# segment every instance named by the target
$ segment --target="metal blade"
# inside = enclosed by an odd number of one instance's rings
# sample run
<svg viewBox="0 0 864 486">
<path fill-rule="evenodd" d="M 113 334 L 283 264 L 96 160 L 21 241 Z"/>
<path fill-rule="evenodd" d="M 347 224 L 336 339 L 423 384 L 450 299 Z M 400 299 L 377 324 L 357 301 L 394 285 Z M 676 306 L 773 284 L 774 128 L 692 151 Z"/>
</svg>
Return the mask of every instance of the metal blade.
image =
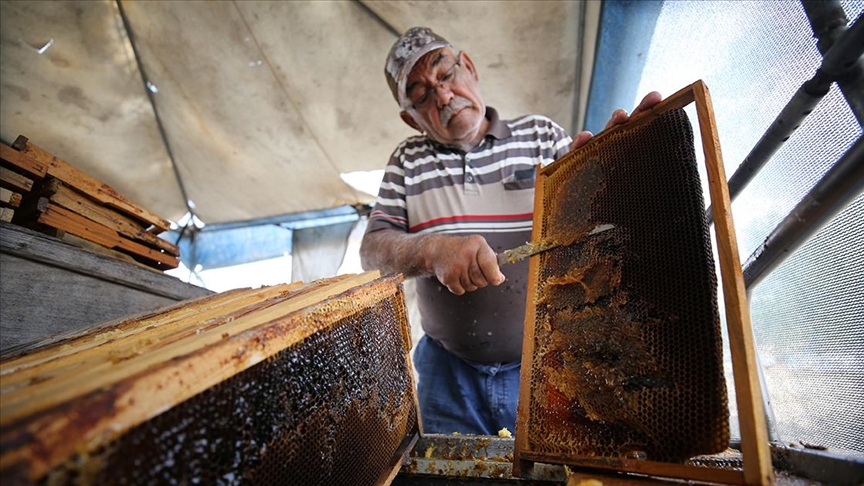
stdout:
<svg viewBox="0 0 864 486">
<path fill-rule="evenodd" d="M 503 251 L 497 255 L 498 266 L 519 262 L 529 257 L 549 250 L 560 246 L 560 244 L 542 240 L 538 242 L 529 242 L 521 246 Z M 602 224 L 594 227 L 586 236 L 589 236 L 613 229 L 615 226 L 611 224 Z"/>
</svg>

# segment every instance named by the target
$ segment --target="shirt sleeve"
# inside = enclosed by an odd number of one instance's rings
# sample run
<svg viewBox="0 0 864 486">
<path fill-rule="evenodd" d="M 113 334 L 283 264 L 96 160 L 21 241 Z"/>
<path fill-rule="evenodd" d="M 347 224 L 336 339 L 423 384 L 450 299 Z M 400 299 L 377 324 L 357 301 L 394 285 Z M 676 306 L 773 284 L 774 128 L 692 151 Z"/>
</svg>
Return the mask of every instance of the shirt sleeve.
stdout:
<svg viewBox="0 0 864 486">
<path fill-rule="evenodd" d="M 570 147 L 572 143 L 572 139 L 568 133 L 559 125 L 550 119 L 550 124 L 552 125 L 555 142 L 554 148 L 556 152 L 556 159 L 557 159 L 565 155 L 570 151 Z"/>
<path fill-rule="evenodd" d="M 570 150 L 572 139 L 570 136 L 562 127 L 552 120 L 547 118 L 546 120 L 546 132 L 549 139 L 549 146 L 550 148 L 549 157 L 544 160 L 542 164 L 544 167 L 567 154 Z"/>
<path fill-rule="evenodd" d="M 401 154 L 402 145 L 392 155 L 386 167 L 376 202 L 369 217 L 366 233 L 371 233 L 387 229 L 392 229 L 408 233 L 408 224 L 405 185 L 405 173 Z"/>
</svg>

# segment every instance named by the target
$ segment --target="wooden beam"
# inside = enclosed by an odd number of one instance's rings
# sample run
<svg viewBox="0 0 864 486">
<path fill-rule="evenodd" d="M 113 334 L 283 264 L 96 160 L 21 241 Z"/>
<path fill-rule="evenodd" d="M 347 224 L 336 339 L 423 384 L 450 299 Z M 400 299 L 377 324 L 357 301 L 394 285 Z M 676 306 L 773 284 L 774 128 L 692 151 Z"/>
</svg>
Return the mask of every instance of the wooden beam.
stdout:
<svg viewBox="0 0 864 486">
<path fill-rule="evenodd" d="M 8 207 L 15 208 L 19 207 L 22 199 L 22 194 L 9 190 L 5 188 L 0 188 L 0 203 L 2 203 L 3 207 Z"/>
<path fill-rule="evenodd" d="M 538 284 L 537 279 L 539 272 L 540 255 L 535 255 L 529 259 L 529 274 L 526 290 L 527 303 L 524 326 L 521 371 L 517 409 L 516 436 L 514 442 L 514 457 L 512 469 L 512 475 L 518 477 L 528 475 L 533 469 L 533 461 L 525 460 L 522 453 L 530 450 L 528 435 L 531 419 L 530 415 L 532 394 L 531 389 L 536 330 L 535 311 L 529 307 L 536 301 Z M 532 227 L 532 238 L 538 241 L 542 238 L 542 223 L 544 219 L 544 187 L 547 176 L 539 165 L 536 170 L 536 176 L 534 200 L 534 211 Z"/>
<path fill-rule="evenodd" d="M 117 232 L 100 224 L 90 220 L 52 203 L 47 198 L 40 198 L 36 209 L 42 214 L 38 217 L 37 222 L 72 234 L 109 248 L 121 249 L 132 253 L 153 262 L 155 267 L 160 269 L 175 268 L 179 265 L 179 261 L 175 256 L 160 252 L 120 236 Z"/>
<path fill-rule="evenodd" d="M 309 292 L 319 287 L 353 277 L 347 275 L 318 281 L 313 285 L 305 285 L 301 282 L 263 287 L 250 294 L 249 289 L 237 289 L 205 296 L 184 302 L 173 307 L 123 319 L 103 325 L 97 329 L 64 338 L 62 348 L 48 347 L 33 351 L 23 356 L 0 363 L 0 376 L 5 384 L 11 375 L 20 373 L 24 369 L 38 367 L 42 370 L 50 370 L 50 363 L 56 363 L 65 357 L 75 354 L 80 355 L 100 346 L 105 353 L 109 353 L 124 340 L 151 338 L 150 332 L 163 329 L 182 330 L 205 322 L 208 326 L 225 313 L 228 308 L 248 308 L 268 299 L 292 296 L 302 292 Z"/>
<path fill-rule="evenodd" d="M 0 159 L 37 179 L 45 178 L 47 171 L 47 166 L 35 160 L 31 157 L 15 149 L 4 144 L 0 144 Z"/>
<path fill-rule="evenodd" d="M 611 127 L 590 138 L 586 144 L 570 152 L 562 158 L 566 157 L 577 151 L 586 150 L 595 145 L 619 132 L 629 130 L 645 124 L 653 120 L 659 114 L 671 110 L 684 107 L 695 101 L 693 85 L 683 88 L 651 108 L 641 112 L 631 117 L 628 122 Z M 562 165 L 553 163 L 541 169 L 545 175 L 551 175 Z"/>
<path fill-rule="evenodd" d="M 104 204 L 122 211 L 150 225 L 155 226 L 164 232 L 170 229 L 170 222 L 129 200 L 108 185 L 76 168 L 68 163 L 33 144 L 26 137 L 20 136 L 12 146 L 38 162 L 47 166 L 47 174 L 55 177 Z"/>
<path fill-rule="evenodd" d="M 128 264 L 110 257 L 81 250 L 53 237 L 17 225 L 7 224 L 0 224 L 2 235 L 0 239 L 0 252 L 24 258 L 48 265 L 92 276 L 96 278 L 168 298 L 174 300 L 186 300 L 211 293 L 210 291 L 184 283 L 180 279 L 149 268 L 132 267 Z"/>
<path fill-rule="evenodd" d="M 0 167 L 0 186 L 18 192 L 24 192 L 22 193 L 30 192 L 33 186 L 33 181 L 30 179 L 4 167 Z"/>
<path fill-rule="evenodd" d="M 32 384 L 24 388 L 19 388 L 5 394 L 3 402 L 3 413 L 0 419 L 0 426 L 4 427 L 26 416 L 40 412 L 55 404 L 65 402 L 75 397 L 85 396 L 89 393 L 118 382 L 124 378 L 131 377 L 150 368 L 208 347 L 248 330 L 282 317 L 373 280 L 378 276 L 378 272 L 370 272 L 318 288 L 308 293 L 283 298 L 281 302 L 262 309 L 256 304 L 249 315 L 230 321 L 230 326 L 216 326 L 195 334 L 195 338 L 171 342 L 164 346 L 158 346 L 150 352 L 140 354 L 118 366 L 110 358 L 82 373 L 77 371 L 63 374 L 63 378 Z M 334 315 L 339 314 L 338 309 L 333 309 Z M 347 307 L 352 308 L 357 303 L 353 303 Z"/>
<path fill-rule="evenodd" d="M 621 458 L 597 457 L 575 457 L 562 454 L 534 453 L 522 453 L 526 459 L 532 459 L 538 462 L 550 461 L 556 464 L 563 464 L 594 469 L 624 471 L 651 476 L 656 476 L 668 478 L 687 479 L 704 482 L 737 485 L 744 485 L 744 477 L 740 470 L 695 466 L 683 464 Z"/>
<path fill-rule="evenodd" d="M 179 319 L 208 308 L 223 305 L 226 300 L 235 299 L 249 291 L 248 289 L 237 289 L 187 300 L 166 308 L 156 310 L 103 323 L 93 328 L 76 332 L 38 346 L 25 354 L 6 359 L 0 364 L 0 376 L 4 382 L 8 378 L 26 369 L 44 365 L 67 356 L 82 352 L 93 347 L 112 342 L 118 336 L 124 336 L 148 328 L 156 328 L 164 323 L 167 315 L 172 319 Z"/>
<path fill-rule="evenodd" d="M 126 262 L 132 265 L 138 266 L 145 269 L 150 272 L 159 271 L 151 267 L 136 260 L 128 254 L 115 250 L 113 250 L 87 240 L 65 232 L 60 232 L 63 233 L 57 237 L 67 243 L 71 244 L 84 250 L 97 253 Z"/>
<path fill-rule="evenodd" d="M 52 202 L 113 230 L 126 237 L 138 240 L 175 256 L 179 256 L 180 251 L 177 246 L 148 232 L 141 224 L 134 220 L 109 207 L 101 205 L 83 194 L 67 186 L 57 179 L 51 178 L 45 184 L 42 189 L 43 194 Z"/>
<path fill-rule="evenodd" d="M 5 365 L 1 374 L 3 378 L 2 390 L 9 390 L 34 381 L 39 383 L 74 373 L 78 369 L 85 370 L 104 363 L 115 364 L 143 353 L 152 351 L 181 339 L 196 335 L 203 331 L 228 324 L 247 313 L 269 307 L 290 296 L 296 285 L 287 284 L 266 288 L 253 294 L 245 293 L 232 294 L 232 298 L 215 302 L 210 299 L 203 302 L 191 303 L 177 312 L 158 314 L 155 319 L 140 319 L 133 327 L 121 328 L 94 334 L 102 338 L 87 342 L 78 342 L 67 348 L 68 352 L 55 353 L 46 361 L 24 367 L 19 365 L 10 373 Z M 162 320 L 169 315 L 169 321 Z"/>
</svg>

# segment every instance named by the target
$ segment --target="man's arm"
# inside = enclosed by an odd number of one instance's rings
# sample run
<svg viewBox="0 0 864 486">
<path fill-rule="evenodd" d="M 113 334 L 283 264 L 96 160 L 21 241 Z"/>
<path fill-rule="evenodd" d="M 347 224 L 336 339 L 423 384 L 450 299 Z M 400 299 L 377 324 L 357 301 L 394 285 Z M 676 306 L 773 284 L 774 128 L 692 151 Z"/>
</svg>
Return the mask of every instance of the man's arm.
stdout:
<svg viewBox="0 0 864 486">
<path fill-rule="evenodd" d="M 450 236 L 430 234 L 425 235 L 409 234 L 396 230 L 385 229 L 368 233 L 364 237 L 360 247 L 361 264 L 365 270 L 380 269 L 384 274 L 403 273 L 406 277 L 429 276 L 433 275 L 454 294 L 459 295 L 492 285 L 500 285 L 505 279 L 498 266 L 495 252 L 480 235 L 464 236 Z"/>
</svg>

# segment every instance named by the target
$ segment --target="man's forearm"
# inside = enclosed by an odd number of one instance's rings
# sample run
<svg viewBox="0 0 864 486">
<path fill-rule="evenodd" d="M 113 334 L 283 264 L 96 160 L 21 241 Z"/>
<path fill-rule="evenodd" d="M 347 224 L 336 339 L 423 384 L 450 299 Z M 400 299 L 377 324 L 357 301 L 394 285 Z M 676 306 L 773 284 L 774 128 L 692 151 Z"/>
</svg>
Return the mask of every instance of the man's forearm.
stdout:
<svg viewBox="0 0 864 486">
<path fill-rule="evenodd" d="M 360 250 L 361 264 L 364 270 L 378 269 L 385 274 L 403 273 L 407 277 L 434 275 L 425 258 L 424 246 L 433 235 L 423 235 L 409 234 L 393 230 L 382 230 L 364 235 Z"/>
</svg>

